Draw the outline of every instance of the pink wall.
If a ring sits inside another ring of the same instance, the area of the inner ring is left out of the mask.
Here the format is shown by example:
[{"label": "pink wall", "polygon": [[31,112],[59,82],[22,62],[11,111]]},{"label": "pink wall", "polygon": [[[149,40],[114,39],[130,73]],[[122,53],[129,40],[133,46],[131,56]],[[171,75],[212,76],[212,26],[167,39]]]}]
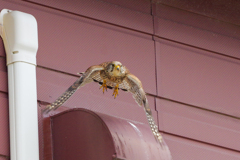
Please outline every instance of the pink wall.
[{"label": "pink wall", "polygon": [[[68,88],[78,77],[76,73],[85,71],[90,65],[99,64],[105,61],[114,60],[120,61],[125,65],[142,81],[145,91],[150,94],[148,98],[156,120],[158,119],[160,131],[164,133],[164,138],[169,146],[173,159],[182,160],[195,159],[217,159],[221,160],[230,159],[240,159],[240,127],[239,123],[240,111],[239,107],[240,101],[240,75],[240,57],[239,53],[240,47],[240,28],[235,17],[228,19],[218,12],[216,1],[212,0],[212,5],[202,4],[195,4],[205,8],[206,12],[196,9],[192,3],[190,8],[183,7],[188,3],[173,2],[169,3],[163,0],[156,4],[152,4],[146,0],[125,0],[121,1],[111,0],[100,1],[96,0],[67,1],[37,0],[26,1],[14,0],[6,1],[0,0],[0,5],[4,8],[26,12],[34,15],[38,22],[39,36],[39,48],[37,56],[37,80],[39,105],[44,108],[46,104],[52,102]],[[89,84],[77,91],[71,99],[60,108],[54,114],[67,109],[77,107],[84,108],[140,122],[147,123],[143,109],[137,106],[129,93],[121,92],[117,99],[113,99],[111,90],[103,95],[97,84]],[[0,160],[4,159],[9,155],[8,112],[7,99],[7,76],[5,64],[5,55],[2,43],[0,49],[0,136]],[[43,159],[44,144],[43,135],[43,118],[40,107],[39,110],[40,159]],[[231,16],[226,8],[226,16]],[[235,7],[240,4],[231,4]],[[226,19],[231,20],[229,24]]]}]

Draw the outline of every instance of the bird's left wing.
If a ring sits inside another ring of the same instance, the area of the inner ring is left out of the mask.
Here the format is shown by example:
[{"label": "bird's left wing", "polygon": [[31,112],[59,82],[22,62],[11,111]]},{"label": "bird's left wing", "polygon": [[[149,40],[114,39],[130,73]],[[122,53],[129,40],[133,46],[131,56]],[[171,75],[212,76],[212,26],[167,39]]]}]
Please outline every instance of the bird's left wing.
[{"label": "bird's left wing", "polygon": [[[45,108],[43,112],[47,113],[51,111],[51,110],[55,110],[67,101],[73,94],[77,89],[83,86],[88,83],[92,82],[94,80],[91,78],[99,74],[101,70],[104,70],[104,67],[101,65],[90,66],[84,73],[82,73],[81,77],[72,84],[65,92],[52,103]],[[100,78],[100,75],[99,76]]]},{"label": "bird's left wing", "polygon": [[140,107],[141,106],[143,105],[144,107],[147,118],[148,121],[153,134],[157,141],[161,143],[162,141],[162,137],[160,133],[159,132],[157,125],[156,125],[150,108],[148,102],[145,91],[143,89],[141,81],[135,76],[134,75],[129,73],[130,74],[127,74],[125,78],[121,84],[120,83],[119,88],[124,89],[130,91],[133,95],[133,97]]}]

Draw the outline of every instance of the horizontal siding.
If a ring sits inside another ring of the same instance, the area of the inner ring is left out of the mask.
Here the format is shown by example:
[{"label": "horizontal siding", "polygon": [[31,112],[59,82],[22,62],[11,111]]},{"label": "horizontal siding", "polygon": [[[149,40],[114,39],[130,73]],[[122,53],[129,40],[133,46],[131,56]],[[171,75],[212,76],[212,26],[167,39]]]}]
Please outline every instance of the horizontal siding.
[{"label": "horizontal siding", "polygon": [[[139,1],[138,7],[139,6],[146,6],[143,8],[135,7],[131,3],[127,2],[129,8],[122,7],[114,4],[103,2],[105,1],[93,0],[92,1],[86,0],[67,0],[69,1],[61,0],[57,1],[41,0],[31,0],[31,2],[34,2],[40,5],[43,5],[58,9],[79,15],[80,16],[85,16],[96,19],[96,20],[105,22],[110,23],[121,26],[144,32],[151,33],[153,32],[152,22],[152,18],[150,12],[150,1]],[[139,12],[140,11],[139,10],[147,12],[147,9],[149,13]],[[137,11],[133,9],[137,9],[138,11]]]},{"label": "horizontal siding", "polygon": [[3,156],[0,155],[0,160],[9,160],[9,157]]},{"label": "horizontal siding", "polygon": [[173,102],[166,100],[161,99],[157,99],[156,103],[157,107],[157,110],[162,112],[159,112],[159,121],[160,129],[165,132],[184,137],[204,142],[218,146],[224,147],[233,150],[240,150],[240,143],[235,143],[240,141],[240,120],[234,118],[200,109]]},{"label": "horizontal siding", "polygon": [[7,92],[8,88],[7,83],[7,70],[6,63],[6,59],[5,57],[1,57],[0,55],[0,80],[1,78],[0,83],[0,91],[5,92]]},{"label": "horizontal siding", "polygon": [[240,27],[229,24],[221,23],[207,17],[203,17],[195,14],[180,10],[177,10],[173,8],[160,5],[159,4],[156,8],[155,24],[155,28],[156,36],[174,41],[178,43],[183,43],[187,45],[191,45],[205,50],[208,50],[229,56],[235,57],[239,59],[240,57],[239,51],[240,49]]},{"label": "horizontal siding", "polygon": [[5,52],[4,45],[1,37],[0,39],[0,55],[1,57],[5,57]]},{"label": "horizontal siding", "polygon": [[9,121],[8,100],[8,96],[6,93],[8,89],[7,82],[7,68],[6,64],[5,51],[3,43],[3,42],[1,39],[0,46],[0,160],[8,160],[10,155],[10,151],[9,126]]},{"label": "horizontal siding", "polygon": [[169,133],[164,136],[174,159],[182,160],[189,159],[199,160],[206,159],[234,159],[240,159],[239,153],[240,147],[238,142],[240,142],[239,121],[240,114],[239,109],[239,97],[238,99],[240,85],[239,80],[240,63],[239,59],[240,41],[240,27],[226,23],[220,22],[210,18],[163,5],[160,3],[153,7],[155,26],[154,24],[156,46],[157,90],[158,95],[161,99],[157,98],[156,103],[156,110],[158,111],[159,129],[165,133]]},{"label": "horizontal siding", "polygon": [[120,0],[122,1],[116,0],[103,0],[103,1],[114,4],[115,5],[116,5],[126,8],[137,11],[149,14],[151,13],[151,5],[150,1],[152,0]]},{"label": "horizontal siding", "polygon": [[239,152],[226,149],[219,147],[213,146],[199,142],[193,141],[186,139],[170,135],[164,135],[165,140],[168,145],[171,152],[174,160],[239,160],[240,156]]},{"label": "horizontal siding", "polygon": [[224,21],[238,25],[240,25],[240,21],[239,17],[240,13],[239,7],[240,9],[240,3],[239,1],[235,1],[215,0],[208,1],[198,0],[158,0],[159,3],[166,5],[175,7],[185,11],[193,12],[195,13],[209,17],[212,17],[219,20]]},{"label": "horizontal siding", "polygon": [[168,6],[162,4],[158,4],[156,7],[154,16],[158,18],[163,19],[177,23],[187,26],[192,27],[196,29],[208,31],[214,33],[215,33],[229,37],[240,39],[240,31],[239,26],[234,25],[226,22],[220,22],[213,18],[204,16],[190,12]]},{"label": "horizontal siding", "polygon": [[240,100],[238,95],[240,95],[240,61],[225,57],[215,55],[205,51],[174,43],[162,40],[161,40],[156,43],[158,78],[158,92],[159,96],[189,104],[204,108],[238,117],[240,117],[240,112],[239,108]]},{"label": "horizontal siding", "polygon": [[[56,11],[54,15],[47,12],[38,12],[33,13],[38,20],[39,26],[39,46],[38,55],[38,65],[74,74],[85,71],[90,65],[95,65],[107,61],[117,60],[122,62],[126,66],[128,67],[130,71],[142,80],[144,87],[148,93],[156,94],[155,71],[150,68],[155,68],[154,43],[151,38],[151,36],[123,29],[98,22],[74,16],[68,17],[63,16],[60,12]],[[66,44],[69,39],[71,43]],[[46,42],[46,36],[48,39]]]},{"label": "horizontal siding", "polygon": [[[5,156],[9,156],[10,155],[9,144],[9,125],[8,108],[8,102],[7,95],[5,93],[1,93],[0,91],[0,105],[1,103],[0,112],[0,144],[0,155],[1,155]],[[0,156],[0,157],[1,159],[2,157]]]},{"label": "horizontal siding", "polygon": [[[78,16],[57,11],[51,9],[26,2],[21,2],[23,5],[19,5],[1,0],[1,4],[7,8],[15,9],[32,14],[37,19],[38,25],[39,47],[37,55],[37,63],[41,66],[74,74],[85,71],[89,66],[99,64],[106,61],[117,60],[121,61],[131,72],[140,78],[147,93],[156,94],[155,71],[150,68],[155,68],[155,64],[154,43],[151,36],[107,24],[84,18]],[[71,43],[65,44],[70,41]]]}]

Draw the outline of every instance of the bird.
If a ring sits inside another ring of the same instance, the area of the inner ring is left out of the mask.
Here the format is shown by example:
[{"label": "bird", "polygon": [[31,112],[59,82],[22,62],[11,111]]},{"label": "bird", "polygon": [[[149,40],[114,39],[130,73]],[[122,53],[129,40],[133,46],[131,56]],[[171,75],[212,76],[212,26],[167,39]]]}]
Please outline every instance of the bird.
[{"label": "bird", "polygon": [[145,111],[148,122],[152,132],[157,142],[161,144],[163,140],[158,128],[154,120],[151,109],[150,109],[146,94],[143,89],[141,81],[134,75],[130,73],[130,71],[118,61],[111,61],[105,62],[98,65],[91,66],[84,72],[78,73],[81,74],[80,78],[75,81],[65,92],[52,103],[45,108],[43,112],[47,113],[58,108],[62,105],[74,94],[76,90],[85,85],[92,82],[96,82],[100,84],[100,88],[102,89],[103,93],[108,89],[113,89],[113,94],[114,98],[116,98],[120,89],[124,91],[127,91],[131,93],[136,102],[139,106],[143,106]]}]

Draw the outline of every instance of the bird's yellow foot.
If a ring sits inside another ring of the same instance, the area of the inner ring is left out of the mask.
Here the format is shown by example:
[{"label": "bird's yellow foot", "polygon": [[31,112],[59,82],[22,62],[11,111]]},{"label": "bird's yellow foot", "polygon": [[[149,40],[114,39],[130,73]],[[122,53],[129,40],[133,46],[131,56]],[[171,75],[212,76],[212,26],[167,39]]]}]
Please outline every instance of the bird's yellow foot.
[{"label": "bird's yellow foot", "polygon": [[103,88],[103,94],[106,88],[106,92],[107,90],[106,80],[103,80],[103,83],[100,87],[100,89]]},{"label": "bird's yellow foot", "polygon": [[115,99],[118,94],[118,86],[120,85],[117,84],[114,89],[113,95]]}]

